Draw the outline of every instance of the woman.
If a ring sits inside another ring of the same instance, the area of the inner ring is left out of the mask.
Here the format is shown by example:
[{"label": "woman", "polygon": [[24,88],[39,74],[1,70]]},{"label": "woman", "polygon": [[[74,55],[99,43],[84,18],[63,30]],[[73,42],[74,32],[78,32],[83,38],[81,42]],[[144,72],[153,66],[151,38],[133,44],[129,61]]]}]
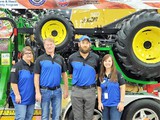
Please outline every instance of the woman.
[{"label": "woman", "polygon": [[102,111],[103,120],[120,120],[121,116],[121,114],[124,108],[124,104],[125,88],[125,82],[120,73],[116,70],[113,59],[111,56],[111,55],[108,54],[104,56],[102,60],[100,71],[99,79],[97,83],[98,95],[98,108],[101,112]]},{"label": "woman", "polygon": [[11,72],[10,78],[11,86],[12,89],[10,95],[12,99],[15,109],[15,119],[18,120],[32,120],[33,112],[34,114],[35,98],[34,80],[34,77],[33,70],[34,64],[30,61],[33,61],[33,53],[32,49],[28,46],[27,46],[23,48],[22,53],[22,59],[18,62],[12,67]]}]

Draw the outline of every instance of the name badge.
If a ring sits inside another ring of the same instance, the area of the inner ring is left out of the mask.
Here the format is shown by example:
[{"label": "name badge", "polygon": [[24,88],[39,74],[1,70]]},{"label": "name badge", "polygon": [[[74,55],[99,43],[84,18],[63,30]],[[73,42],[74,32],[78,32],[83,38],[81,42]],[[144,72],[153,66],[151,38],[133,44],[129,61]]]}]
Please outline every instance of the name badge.
[{"label": "name badge", "polygon": [[108,93],[104,93],[104,98],[107,99],[108,99]]},{"label": "name badge", "polygon": [[105,83],[105,80],[104,80],[100,83],[103,84]]}]

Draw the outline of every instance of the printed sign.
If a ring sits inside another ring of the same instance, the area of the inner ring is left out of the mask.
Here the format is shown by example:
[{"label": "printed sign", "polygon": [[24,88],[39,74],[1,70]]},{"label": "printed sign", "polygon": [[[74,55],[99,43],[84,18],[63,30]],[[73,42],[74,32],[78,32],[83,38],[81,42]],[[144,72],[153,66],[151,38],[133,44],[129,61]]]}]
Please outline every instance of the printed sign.
[{"label": "printed sign", "polygon": [[24,9],[66,9],[70,8],[81,9],[112,9],[110,8],[119,9],[159,9],[160,7],[160,0],[25,0],[25,3],[24,0],[0,0],[0,6],[1,8]]},{"label": "printed sign", "polygon": [[7,39],[0,39],[0,51],[8,51],[9,44],[9,40]]},{"label": "printed sign", "polygon": [[[13,31],[13,28],[11,24],[8,20],[0,20],[0,39],[5,38],[10,38],[11,35]],[[7,17],[6,13],[4,11],[0,11],[0,17]]]},{"label": "printed sign", "polygon": [[1,53],[1,65],[10,65],[10,54],[8,53]]}]

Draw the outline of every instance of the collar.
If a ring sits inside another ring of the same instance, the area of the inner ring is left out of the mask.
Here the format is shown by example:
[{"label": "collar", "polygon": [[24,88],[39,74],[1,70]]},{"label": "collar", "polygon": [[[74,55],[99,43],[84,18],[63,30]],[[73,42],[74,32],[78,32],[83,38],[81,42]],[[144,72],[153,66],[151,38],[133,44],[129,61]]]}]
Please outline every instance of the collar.
[{"label": "collar", "polygon": [[23,65],[26,66],[33,66],[33,65],[32,61],[30,65],[28,64],[22,59],[23,60],[21,60]]},{"label": "collar", "polygon": [[111,73],[107,76],[105,73],[104,77],[110,79],[111,77]]},{"label": "collar", "polygon": [[[78,57],[82,57],[83,58],[80,53],[80,51],[77,52],[78,56]],[[90,58],[91,56],[91,52],[90,50],[89,54],[86,59]]]},{"label": "collar", "polygon": [[[45,56],[47,56],[51,57],[52,56],[46,53],[45,54],[44,52]],[[54,58],[58,55],[56,53],[55,52],[53,59]]]}]

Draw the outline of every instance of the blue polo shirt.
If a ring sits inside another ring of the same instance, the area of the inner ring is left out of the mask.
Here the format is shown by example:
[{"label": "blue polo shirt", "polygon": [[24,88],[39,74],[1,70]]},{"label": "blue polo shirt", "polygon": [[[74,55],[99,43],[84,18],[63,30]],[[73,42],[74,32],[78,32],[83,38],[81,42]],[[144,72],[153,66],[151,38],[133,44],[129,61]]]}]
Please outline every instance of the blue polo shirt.
[{"label": "blue polo shirt", "polygon": [[82,56],[81,56],[79,51],[74,53],[69,57],[68,61],[68,65],[69,73],[72,74],[72,85],[81,86],[88,86],[94,84],[96,84],[96,74],[98,73],[99,67],[99,56],[96,54],[92,52],[91,51],[85,60]]},{"label": "blue polo shirt", "polygon": [[[102,91],[101,97],[102,103],[104,106],[117,106],[120,101],[120,86],[126,83],[125,82],[125,81],[120,73],[118,72],[117,78],[118,76],[118,81],[116,82],[111,81],[110,78],[110,77],[105,76],[103,80],[103,82],[100,82],[98,79],[97,86],[101,87]],[[108,99],[105,99],[105,93],[108,93]]]},{"label": "blue polo shirt", "polygon": [[64,61],[63,57],[57,54],[55,54],[53,58],[49,55],[47,55],[46,53],[37,58],[36,63],[35,61],[34,73],[40,74],[40,86],[46,87],[50,87],[53,88],[51,87],[59,86],[61,81],[61,73],[66,72],[67,68],[66,67],[65,61]]},{"label": "blue polo shirt", "polygon": [[[19,104],[28,105],[35,104],[35,93],[34,82],[34,78],[33,69],[34,65],[33,63],[29,66],[22,58],[22,60],[14,65],[11,70],[10,81],[12,83],[14,83],[18,85],[18,89],[21,97],[21,103]],[[15,100],[15,95],[12,89],[10,95],[11,97],[13,102],[16,103]]]}]

